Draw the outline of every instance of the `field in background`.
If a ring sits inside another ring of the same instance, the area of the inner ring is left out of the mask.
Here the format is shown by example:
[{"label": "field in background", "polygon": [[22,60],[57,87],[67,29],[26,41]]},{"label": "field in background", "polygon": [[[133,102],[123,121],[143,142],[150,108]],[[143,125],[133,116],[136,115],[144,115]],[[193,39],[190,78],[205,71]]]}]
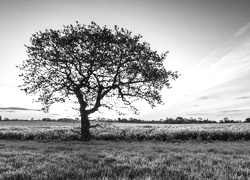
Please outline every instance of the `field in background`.
[{"label": "field in background", "polygon": [[[177,141],[229,141],[250,140],[250,123],[210,124],[143,124],[121,123],[102,123],[100,125],[90,130],[92,139],[101,140],[113,140],[117,141],[121,140],[136,141],[143,141],[147,140],[166,141],[170,142]],[[47,122],[39,121],[0,121],[0,139],[23,140],[80,140],[80,123]],[[92,125],[96,123],[92,123]]]},{"label": "field in background", "polygon": [[9,120],[11,121],[0,121],[0,129],[3,128],[20,127],[20,128],[31,127],[63,127],[71,127],[80,126],[80,123],[63,122],[47,121],[28,121],[30,120],[24,121],[15,121]]},{"label": "field in background", "polygon": [[174,129],[183,129],[181,130],[190,129],[201,129],[199,130],[217,129],[226,130],[224,129],[233,130],[250,130],[250,123],[221,123],[197,124],[164,124],[140,123],[109,123],[120,128],[132,127],[136,127],[141,128],[141,127],[154,128]]}]

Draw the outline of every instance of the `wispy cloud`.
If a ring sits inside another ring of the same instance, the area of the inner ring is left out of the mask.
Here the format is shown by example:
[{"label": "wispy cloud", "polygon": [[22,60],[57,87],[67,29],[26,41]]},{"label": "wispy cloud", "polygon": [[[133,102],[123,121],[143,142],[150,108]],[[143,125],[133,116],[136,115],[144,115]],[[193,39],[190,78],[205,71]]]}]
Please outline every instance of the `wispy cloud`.
[{"label": "wispy cloud", "polygon": [[38,109],[34,109],[19,107],[0,107],[0,110],[7,112],[5,111],[42,111]]},{"label": "wispy cloud", "polygon": [[250,22],[249,22],[244,26],[242,27],[235,33],[233,37],[236,37],[241,35],[245,32],[250,28]]},{"label": "wispy cloud", "polygon": [[210,114],[207,113],[190,113],[186,115],[193,116],[205,116]]},{"label": "wispy cloud", "polygon": [[165,98],[172,100],[168,104],[169,112],[176,115],[181,114],[202,116],[211,115],[208,117],[217,117],[230,116],[240,118],[245,118],[250,111],[250,32],[250,22],[248,24],[239,29],[230,39],[219,47],[200,63],[182,75],[174,85],[170,96]]},{"label": "wispy cloud", "polygon": [[229,113],[233,113],[243,111],[241,110],[237,110],[239,109],[235,110],[228,110],[220,111],[220,113],[227,113],[225,114]]},{"label": "wispy cloud", "polygon": [[250,96],[246,97],[238,97],[234,99],[250,99]]},{"label": "wispy cloud", "polygon": [[219,111],[218,113],[224,116],[228,116],[232,117],[237,116],[242,116],[243,114],[247,116],[247,115],[249,112],[249,110],[241,109],[233,109],[231,110],[227,110]]},{"label": "wispy cloud", "polygon": [[220,97],[218,96],[200,96],[202,97],[197,97],[197,100],[207,100],[216,99]]},{"label": "wispy cloud", "polygon": [[15,111],[11,110],[0,110],[0,112],[6,112],[4,113],[8,112],[11,113],[15,113]]}]

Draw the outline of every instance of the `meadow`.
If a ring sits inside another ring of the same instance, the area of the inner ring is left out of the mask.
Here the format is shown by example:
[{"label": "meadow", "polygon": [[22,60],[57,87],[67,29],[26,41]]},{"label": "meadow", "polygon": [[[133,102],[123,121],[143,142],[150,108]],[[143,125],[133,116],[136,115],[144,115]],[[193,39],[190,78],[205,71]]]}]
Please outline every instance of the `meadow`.
[{"label": "meadow", "polygon": [[17,180],[68,179],[99,179],[103,180],[112,179],[154,179],[193,180],[205,179],[222,180],[234,180],[238,179],[245,180],[250,179],[250,125],[246,123],[232,124],[194,124],[168,125],[108,123],[102,123],[101,125],[91,129],[92,140],[88,142],[84,142],[78,141],[80,136],[80,123],[32,122],[27,121],[20,122],[2,121],[0,124],[0,180],[5,179]]},{"label": "meadow", "polygon": [[[130,141],[145,141],[149,140],[169,142],[182,141],[231,141],[250,140],[250,123],[212,124],[143,124],[121,123],[98,123],[101,125],[91,129],[91,138],[97,140],[112,140],[117,141],[121,140]],[[80,123],[45,122],[41,121],[0,121],[0,139],[15,140],[61,140],[65,141],[70,140],[80,140]],[[92,122],[92,125],[97,124]]]}]

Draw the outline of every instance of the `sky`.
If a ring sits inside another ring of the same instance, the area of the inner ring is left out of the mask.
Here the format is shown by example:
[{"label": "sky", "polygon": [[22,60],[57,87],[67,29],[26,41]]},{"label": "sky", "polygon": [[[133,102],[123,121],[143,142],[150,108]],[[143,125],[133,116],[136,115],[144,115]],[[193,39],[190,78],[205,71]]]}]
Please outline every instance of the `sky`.
[{"label": "sky", "polygon": [[[49,118],[76,117],[77,113],[73,111],[70,104],[56,104],[52,106],[48,115],[38,110],[42,108],[41,104],[32,102],[34,97],[27,95],[17,87],[22,81],[19,76],[20,71],[15,67],[23,62],[27,57],[26,49],[23,44],[29,45],[29,40],[32,34],[47,29],[62,29],[63,25],[76,24],[75,22],[88,25],[93,21],[102,26],[106,25],[111,29],[115,25],[132,31],[134,35],[141,34],[144,41],[149,42],[152,48],[160,53],[170,51],[164,63],[166,70],[178,71],[181,75],[177,80],[171,83],[172,89],[164,89],[161,93],[165,105],[158,105],[153,109],[142,100],[134,104],[140,109],[140,115],[134,115],[128,111],[124,117],[133,117],[143,119],[164,119],[168,117],[202,118],[204,119],[219,120],[227,117],[234,120],[245,120],[250,114],[250,0],[136,0],[49,0],[1,0],[0,5],[0,114],[1,118],[36,119]],[[122,117],[110,111],[100,112],[95,115],[110,118]]]}]

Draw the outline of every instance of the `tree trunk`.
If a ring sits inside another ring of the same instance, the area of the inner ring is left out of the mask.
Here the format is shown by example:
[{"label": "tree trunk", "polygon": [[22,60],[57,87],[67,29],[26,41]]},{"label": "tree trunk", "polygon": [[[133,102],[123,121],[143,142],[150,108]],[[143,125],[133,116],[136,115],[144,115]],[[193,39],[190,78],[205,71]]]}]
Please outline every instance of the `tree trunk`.
[{"label": "tree trunk", "polygon": [[88,104],[84,101],[83,96],[81,93],[80,88],[79,89],[75,91],[80,105],[81,125],[81,140],[84,141],[89,141],[90,139],[90,134],[89,129],[90,129],[89,114],[93,113],[98,110],[98,109],[100,106],[100,101],[102,97],[101,94],[103,87],[101,86],[98,92],[97,100],[96,101],[95,105],[92,109],[88,110],[86,110],[86,108]]},{"label": "tree trunk", "polygon": [[90,124],[88,116],[89,115],[85,112],[87,111],[84,111],[80,110],[81,118],[81,140],[84,141],[89,141],[90,139],[90,134],[89,130],[90,128]]}]

